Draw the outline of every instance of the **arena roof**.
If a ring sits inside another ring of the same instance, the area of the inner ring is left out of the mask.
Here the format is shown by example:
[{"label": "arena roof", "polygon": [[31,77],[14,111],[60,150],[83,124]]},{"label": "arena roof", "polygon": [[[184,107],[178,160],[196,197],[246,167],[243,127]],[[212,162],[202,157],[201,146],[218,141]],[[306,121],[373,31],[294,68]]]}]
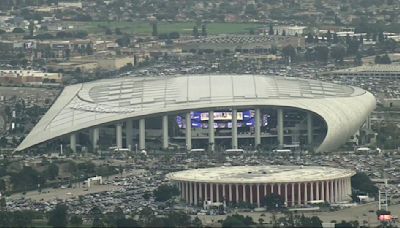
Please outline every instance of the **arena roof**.
[{"label": "arena roof", "polygon": [[179,181],[205,182],[208,183],[285,183],[319,181],[330,180],[354,176],[355,171],[328,167],[304,166],[229,166],[227,167],[206,168],[200,169],[195,169],[176,172],[168,174],[167,176],[170,180]]},{"label": "arena roof", "polygon": [[197,110],[250,107],[273,106],[292,107],[311,111],[319,115],[326,121],[328,128],[327,136],[318,149],[322,151],[330,151],[344,143],[360,126],[375,107],[375,99],[372,94],[359,88],[311,80],[293,78],[273,77],[258,75],[177,75],[166,77],[128,77],[95,81],[66,87],[48,111],[19,146],[16,150],[22,150],[51,139],[84,129],[125,120],[129,118],[142,118],[148,116],[155,116],[167,113],[176,113]]}]

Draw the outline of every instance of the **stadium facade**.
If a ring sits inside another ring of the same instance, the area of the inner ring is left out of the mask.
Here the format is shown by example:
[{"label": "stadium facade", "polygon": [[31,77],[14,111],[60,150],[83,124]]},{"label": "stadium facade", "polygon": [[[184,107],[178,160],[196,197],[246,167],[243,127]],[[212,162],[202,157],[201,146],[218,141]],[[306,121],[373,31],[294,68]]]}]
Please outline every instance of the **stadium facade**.
[{"label": "stadium facade", "polygon": [[129,77],[103,80],[67,86],[51,107],[17,148],[18,152],[39,144],[54,142],[68,144],[72,151],[76,151],[82,146],[93,150],[110,147],[135,149],[161,148],[166,149],[177,144],[188,149],[205,147],[213,151],[217,145],[234,149],[246,146],[271,145],[282,148],[286,145],[298,145],[311,146],[318,151],[328,152],[336,149],[347,141],[362,125],[376,105],[375,97],[370,93],[360,88],[305,79],[263,76],[259,75],[178,75],[166,77]]},{"label": "stadium facade", "polygon": [[355,173],[354,171],[327,167],[318,167],[310,166],[306,167],[292,166],[234,166],[230,167],[223,167],[187,170],[168,174],[167,176],[171,182],[177,185],[181,193],[181,198],[189,204],[197,205],[205,201],[235,203],[244,202],[254,204],[260,207],[264,197],[273,193],[279,194],[284,200],[287,206],[303,205],[313,203],[319,203],[323,202],[334,203],[348,201],[351,194],[351,178]]}]

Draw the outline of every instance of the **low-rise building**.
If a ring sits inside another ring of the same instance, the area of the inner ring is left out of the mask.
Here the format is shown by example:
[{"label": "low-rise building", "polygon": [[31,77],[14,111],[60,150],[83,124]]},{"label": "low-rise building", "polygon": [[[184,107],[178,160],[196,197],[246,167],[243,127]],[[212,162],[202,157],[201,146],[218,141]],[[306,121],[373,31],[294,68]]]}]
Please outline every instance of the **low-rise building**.
[{"label": "low-rise building", "polygon": [[9,84],[23,84],[40,85],[46,83],[54,83],[61,84],[62,82],[62,74],[60,73],[52,73],[30,70],[0,70],[0,83]]}]

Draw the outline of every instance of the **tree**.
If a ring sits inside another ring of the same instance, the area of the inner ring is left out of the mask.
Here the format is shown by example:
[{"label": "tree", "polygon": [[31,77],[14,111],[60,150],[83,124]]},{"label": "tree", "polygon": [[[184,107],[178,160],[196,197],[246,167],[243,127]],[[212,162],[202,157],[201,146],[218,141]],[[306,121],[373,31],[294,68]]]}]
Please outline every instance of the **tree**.
[{"label": "tree", "polygon": [[25,30],[21,28],[14,28],[12,31],[12,33],[25,33]]},{"label": "tree", "polygon": [[130,38],[128,36],[124,35],[123,37],[117,39],[116,42],[120,47],[125,47],[129,46],[130,42]]},{"label": "tree", "polygon": [[28,29],[29,29],[29,33],[30,37],[33,37],[34,30],[35,26],[33,21],[32,20],[29,24]]},{"label": "tree", "polygon": [[296,219],[295,223],[297,227],[308,227],[312,228],[317,227],[322,227],[322,221],[318,218],[320,217],[314,216],[310,217],[306,217],[303,215],[301,216],[296,216],[295,221]]},{"label": "tree", "polygon": [[345,48],[341,45],[336,45],[332,47],[331,52],[330,54],[333,59],[335,59],[335,62],[343,62],[343,57],[344,59],[346,51]]},{"label": "tree", "polygon": [[355,228],[359,227],[359,222],[357,220],[346,222],[348,221],[342,220],[341,223],[337,223],[335,224],[335,228]]},{"label": "tree", "polygon": [[176,227],[190,227],[191,223],[191,218],[189,215],[182,211],[172,211],[167,214],[167,219],[168,217],[167,223],[169,226]]},{"label": "tree", "polygon": [[115,28],[115,34],[118,35],[122,35],[121,29],[119,28]]},{"label": "tree", "polygon": [[0,208],[2,209],[6,208],[6,198],[2,196],[0,199]]},{"label": "tree", "polygon": [[105,29],[105,35],[112,35],[113,33],[111,29],[107,27]]},{"label": "tree", "polygon": [[202,24],[201,34],[204,38],[205,36],[206,38],[207,34],[206,24]]},{"label": "tree", "polygon": [[48,179],[53,180],[58,176],[59,172],[59,168],[56,164],[52,163],[47,167],[46,171],[46,175]]},{"label": "tree", "polygon": [[315,56],[316,54],[315,58],[323,62],[327,62],[328,60],[329,53],[329,49],[325,46],[318,46],[316,47],[315,48]]},{"label": "tree", "polygon": [[180,34],[177,32],[171,32],[168,34],[168,38],[171,39],[179,39],[180,38]]},{"label": "tree", "polygon": [[202,228],[203,226],[202,221],[197,217],[193,219],[191,227],[196,228]]},{"label": "tree", "polygon": [[270,23],[269,28],[268,34],[270,35],[274,35],[273,25],[271,24]]},{"label": "tree", "polygon": [[365,173],[360,172],[351,177],[351,182],[352,188],[357,189],[357,190],[368,194],[375,195],[378,193],[378,189],[371,180]]},{"label": "tree", "polygon": [[391,60],[389,56],[386,54],[382,56],[377,55],[375,58],[375,64],[391,64]]},{"label": "tree", "polygon": [[281,209],[284,205],[284,198],[280,195],[276,193],[272,193],[272,194],[267,195],[262,199],[261,204],[267,207],[267,210],[277,210]]},{"label": "tree", "polygon": [[387,55],[389,54],[386,54],[382,56],[381,59],[381,64],[391,64],[392,62],[389,56]]},{"label": "tree", "polygon": [[64,204],[57,204],[54,210],[51,211],[49,217],[48,224],[54,227],[65,227],[68,225],[68,221],[67,217],[68,207]]},{"label": "tree", "polygon": [[166,201],[170,199],[174,196],[176,196],[180,194],[180,193],[179,189],[175,186],[174,185],[162,184],[156,189],[155,189],[153,193],[156,201]]},{"label": "tree", "polygon": [[158,33],[157,22],[153,22],[152,25],[152,36],[157,37],[158,35]]},{"label": "tree", "polygon": [[332,35],[330,31],[329,29],[326,35],[327,39],[327,43],[328,41],[330,43],[332,40]]},{"label": "tree", "polygon": [[72,215],[70,219],[70,225],[76,227],[80,226],[81,224],[82,226],[83,221],[82,217],[78,215]]},{"label": "tree", "polygon": [[289,44],[290,45],[285,46],[282,50],[282,52],[285,58],[288,59],[290,58],[291,60],[295,59],[296,55],[296,51],[294,47],[293,46]]},{"label": "tree", "polygon": [[313,43],[314,42],[314,38],[312,34],[310,33],[309,33],[306,38],[306,40],[305,38],[306,43]]},{"label": "tree", "polygon": [[146,200],[149,200],[151,196],[152,195],[148,192],[146,192],[143,194],[143,198]]},{"label": "tree", "polygon": [[117,219],[116,226],[117,228],[122,227],[140,227],[140,226],[137,221],[134,221],[136,220],[130,218],[128,219],[123,218],[118,220]]},{"label": "tree", "polygon": [[192,32],[193,37],[198,38],[199,36],[198,27],[196,26],[194,26]]},{"label": "tree", "polygon": [[155,217],[154,212],[150,207],[144,207],[139,213],[139,220],[141,224],[141,225],[145,226],[151,222]]},{"label": "tree", "polygon": [[222,225],[222,227],[226,228],[229,227],[251,227],[254,223],[252,218],[248,216],[244,217],[243,215],[235,214],[234,215],[228,216],[223,220]]}]

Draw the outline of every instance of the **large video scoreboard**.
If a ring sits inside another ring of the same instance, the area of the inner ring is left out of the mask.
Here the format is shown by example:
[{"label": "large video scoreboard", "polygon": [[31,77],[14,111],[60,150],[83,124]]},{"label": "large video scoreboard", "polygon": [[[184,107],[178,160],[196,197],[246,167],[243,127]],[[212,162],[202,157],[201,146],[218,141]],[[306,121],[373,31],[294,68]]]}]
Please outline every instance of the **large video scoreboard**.
[{"label": "large video scoreboard", "polygon": [[[214,128],[232,128],[232,111],[219,111],[214,113]],[[237,112],[237,127],[250,127],[254,126],[255,122],[255,110],[248,110],[241,112]],[[192,128],[204,128],[204,129],[208,128],[209,112],[191,112],[190,114],[191,118],[191,122]],[[179,128],[186,128],[186,121],[184,116],[177,116],[176,119]],[[266,113],[262,118],[262,123],[265,127],[268,123],[268,116]]]}]

